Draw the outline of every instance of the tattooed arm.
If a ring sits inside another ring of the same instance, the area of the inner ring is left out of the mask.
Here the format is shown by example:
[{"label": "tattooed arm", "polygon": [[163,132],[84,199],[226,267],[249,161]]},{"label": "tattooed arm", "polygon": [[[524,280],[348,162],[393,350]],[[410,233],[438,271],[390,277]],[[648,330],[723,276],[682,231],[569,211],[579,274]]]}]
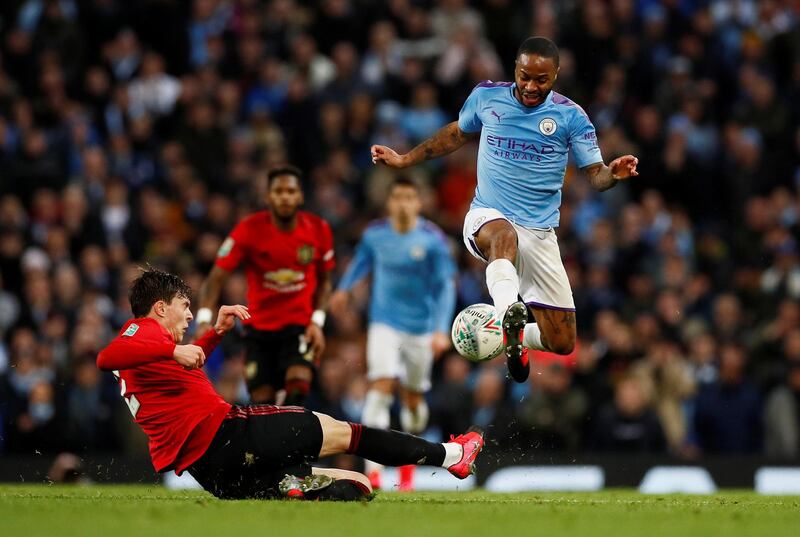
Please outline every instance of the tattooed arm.
[{"label": "tattooed arm", "polygon": [[371,150],[373,163],[382,162],[390,167],[403,168],[415,165],[425,161],[451,153],[461,147],[469,141],[477,138],[480,133],[466,133],[461,130],[457,121],[449,124],[438,131],[431,137],[420,144],[407,153],[400,155],[390,148],[379,145],[372,146]]},{"label": "tattooed arm", "polygon": [[636,168],[638,160],[635,156],[627,155],[614,160],[607,167],[603,162],[591,165],[582,169],[588,177],[592,187],[601,192],[609,189],[616,185],[619,181],[638,175]]}]

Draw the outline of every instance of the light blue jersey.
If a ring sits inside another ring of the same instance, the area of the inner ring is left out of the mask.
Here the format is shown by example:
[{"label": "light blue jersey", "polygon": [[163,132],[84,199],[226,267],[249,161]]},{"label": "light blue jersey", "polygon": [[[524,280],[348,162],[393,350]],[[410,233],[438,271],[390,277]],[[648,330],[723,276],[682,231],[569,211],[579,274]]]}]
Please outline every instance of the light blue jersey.
[{"label": "light blue jersey", "polygon": [[361,279],[372,273],[371,297],[369,311],[370,322],[381,323],[410,334],[422,334],[437,331],[448,333],[453,319],[456,298],[454,281],[455,265],[442,231],[434,224],[422,218],[418,218],[417,225],[407,233],[398,233],[387,219],[378,220],[367,228],[357,249],[338,286],[339,290],[349,290]]},{"label": "light blue jersey", "polygon": [[581,107],[552,90],[541,105],[534,107],[523,106],[514,96],[515,84],[508,82],[483,82],[473,90],[460,111],[458,125],[463,132],[481,132],[477,166],[478,184],[471,208],[494,208],[517,224],[526,227],[546,228],[558,226],[562,187],[570,148],[577,166],[581,168],[603,161],[593,125]]}]

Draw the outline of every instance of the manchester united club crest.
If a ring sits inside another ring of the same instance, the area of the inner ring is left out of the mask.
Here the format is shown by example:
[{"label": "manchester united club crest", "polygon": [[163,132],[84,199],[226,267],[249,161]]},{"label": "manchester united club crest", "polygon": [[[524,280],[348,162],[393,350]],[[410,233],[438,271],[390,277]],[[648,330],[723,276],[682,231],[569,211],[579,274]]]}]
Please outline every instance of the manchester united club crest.
[{"label": "manchester united club crest", "polygon": [[314,246],[310,245],[303,245],[297,248],[297,259],[300,264],[304,265],[308,264],[312,261],[314,256],[315,250]]}]

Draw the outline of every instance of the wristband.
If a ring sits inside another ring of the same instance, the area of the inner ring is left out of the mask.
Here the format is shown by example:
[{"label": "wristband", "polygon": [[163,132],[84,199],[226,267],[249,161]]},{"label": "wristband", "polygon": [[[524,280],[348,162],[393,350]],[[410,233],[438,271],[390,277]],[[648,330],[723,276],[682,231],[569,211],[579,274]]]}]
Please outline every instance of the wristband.
[{"label": "wristband", "polygon": [[197,313],[195,319],[198,324],[202,324],[211,323],[213,315],[211,309],[207,308],[200,308]]},{"label": "wristband", "polygon": [[326,320],[326,314],[324,310],[318,309],[313,312],[311,316],[311,322],[317,325],[318,327],[323,328]]}]

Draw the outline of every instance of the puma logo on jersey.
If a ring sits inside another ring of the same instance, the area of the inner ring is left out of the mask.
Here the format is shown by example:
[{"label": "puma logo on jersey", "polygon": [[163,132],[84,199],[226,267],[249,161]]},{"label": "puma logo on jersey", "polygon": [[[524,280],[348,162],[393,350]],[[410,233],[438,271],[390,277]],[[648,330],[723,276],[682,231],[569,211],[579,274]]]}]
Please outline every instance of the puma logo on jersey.
[{"label": "puma logo on jersey", "polygon": [[497,118],[498,124],[501,120],[502,116],[506,115],[504,114],[506,113],[500,114],[497,113],[493,110],[491,110],[491,114]]}]

